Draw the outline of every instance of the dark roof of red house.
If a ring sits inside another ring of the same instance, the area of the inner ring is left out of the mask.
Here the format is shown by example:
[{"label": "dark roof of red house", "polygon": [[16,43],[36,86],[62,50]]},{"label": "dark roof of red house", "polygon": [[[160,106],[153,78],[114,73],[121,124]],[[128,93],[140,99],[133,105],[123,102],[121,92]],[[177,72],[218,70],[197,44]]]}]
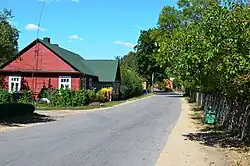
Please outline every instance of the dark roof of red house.
[{"label": "dark roof of red house", "polygon": [[54,53],[68,64],[78,71],[85,74],[93,76],[97,76],[100,82],[114,82],[116,78],[117,71],[119,64],[118,60],[86,60],[80,56],[80,55],[66,49],[62,48],[55,44],[51,44],[49,38],[45,38],[43,39],[44,40],[40,39],[35,40],[22,50],[12,59],[6,63],[1,66],[1,68],[2,68],[6,66],[18,57],[22,55],[22,53],[29,49],[30,48],[38,42],[42,44],[47,48]]}]

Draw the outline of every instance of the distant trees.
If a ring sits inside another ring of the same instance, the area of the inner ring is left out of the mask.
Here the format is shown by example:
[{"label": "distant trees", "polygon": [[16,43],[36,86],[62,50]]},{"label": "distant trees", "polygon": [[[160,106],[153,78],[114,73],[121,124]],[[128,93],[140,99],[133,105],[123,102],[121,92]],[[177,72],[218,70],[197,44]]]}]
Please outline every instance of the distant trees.
[{"label": "distant trees", "polygon": [[122,58],[121,56],[121,65],[124,66],[125,66],[135,71],[138,71],[137,60],[137,56],[135,52],[131,51],[126,55],[125,54]]},{"label": "distant trees", "polygon": [[121,81],[121,94],[123,99],[125,99],[136,96],[140,95],[143,93],[142,80],[138,73],[136,71],[136,65],[132,65],[136,63],[135,59],[134,52],[129,52],[129,54],[124,56],[125,57],[116,57],[120,62]]},{"label": "distant trees", "polygon": [[163,68],[157,63],[156,58],[154,55],[158,48],[156,44],[156,36],[155,36],[158,31],[154,29],[149,29],[151,30],[145,30],[141,31],[141,33],[134,51],[131,51],[126,55],[120,58],[121,62],[122,65],[125,66],[138,73],[140,76],[149,81],[151,81],[152,72],[153,73],[164,74],[164,68]]}]

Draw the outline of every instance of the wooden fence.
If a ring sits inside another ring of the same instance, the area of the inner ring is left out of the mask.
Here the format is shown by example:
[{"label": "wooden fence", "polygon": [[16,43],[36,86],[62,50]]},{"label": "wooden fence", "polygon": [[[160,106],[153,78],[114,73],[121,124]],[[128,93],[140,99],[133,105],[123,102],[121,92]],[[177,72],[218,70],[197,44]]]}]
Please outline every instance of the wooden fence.
[{"label": "wooden fence", "polygon": [[216,125],[220,127],[236,137],[237,138],[242,141],[250,141],[250,101],[243,102],[239,102],[235,100],[226,97],[222,95],[214,94],[213,94],[191,93],[190,98],[192,102],[195,102],[205,110],[206,108],[210,108],[216,111]]}]

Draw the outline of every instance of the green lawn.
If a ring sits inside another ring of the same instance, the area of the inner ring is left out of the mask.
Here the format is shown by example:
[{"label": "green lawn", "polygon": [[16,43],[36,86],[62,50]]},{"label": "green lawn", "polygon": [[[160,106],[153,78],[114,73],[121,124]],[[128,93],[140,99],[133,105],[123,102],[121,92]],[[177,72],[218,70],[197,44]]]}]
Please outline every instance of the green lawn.
[{"label": "green lawn", "polygon": [[151,93],[147,95],[145,94],[144,94],[140,96],[134,97],[127,100],[113,101],[105,103],[104,102],[102,106],[98,105],[90,105],[79,107],[58,107],[46,105],[42,104],[44,105],[36,105],[36,110],[86,110],[99,108],[103,108],[110,107],[120,104],[130,101],[133,101],[147,97],[152,96],[155,94]]}]

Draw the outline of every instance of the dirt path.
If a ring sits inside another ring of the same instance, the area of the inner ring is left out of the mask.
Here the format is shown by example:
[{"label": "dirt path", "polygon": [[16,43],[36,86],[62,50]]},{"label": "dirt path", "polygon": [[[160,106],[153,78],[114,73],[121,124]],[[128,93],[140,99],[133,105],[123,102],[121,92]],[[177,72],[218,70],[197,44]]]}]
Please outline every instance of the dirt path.
[{"label": "dirt path", "polygon": [[225,166],[229,165],[228,162],[228,153],[221,151],[214,147],[207,147],[202,145],[198,142],[187,139],[187,135],[191,134],[197,131],[197,128],[193,120],[189,117],[191,112],[190,105],[183,98],[182,111],[178,121],[171,134],[164,148],[161,153],[157,162],[156,166]]}]

